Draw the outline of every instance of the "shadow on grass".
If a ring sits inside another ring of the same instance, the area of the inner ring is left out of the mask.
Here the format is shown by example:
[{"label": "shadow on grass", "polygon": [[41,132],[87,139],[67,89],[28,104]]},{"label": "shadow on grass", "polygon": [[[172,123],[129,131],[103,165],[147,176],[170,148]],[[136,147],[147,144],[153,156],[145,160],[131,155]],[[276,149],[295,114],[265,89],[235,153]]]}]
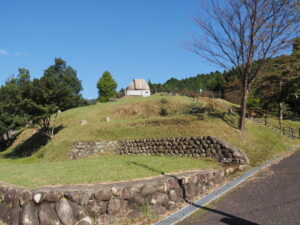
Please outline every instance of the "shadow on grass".
[{"label": "shadow on grass", "polygon": [[[36,152],[41,148],[46,145],[51,138],[48,136],[40,132],[38,132],[34,134],[33,135],[22,143],[15,147],[12,152],[5,154],[4,155],[5,158],[11,158],[15,159],[19,158],[28,157],[35,153]],[[56,127],[54,131],[54,134],[56,134],[65,127],[62,125],[60,125]]]},{"label": "shadow on grass", "polygon": [[135,165],[149,170],[160,174],[167,177],[171,177],[175,179],[177,182],[181,190],[182,196],[182,197],[186,203],[193,206],[215,214],[220,214],[218,215],[225,216],[219,221],[221,222],[228,225],[260,225],[256,223],[255,223],[228,213],[214,209],[202,206],[194,203],[189,200],[188,199],[185,186],[183,184],[182,179],[181,179],[174,175],[166,175],[164,172],[151,167],[140,163],[134,162],[130,162],[127,164],[131,165]]},{"label": "shadow on grass", "polygon": [[13,144],[16,139],[23,131],[24,130],[21,130],[19,131],[15,134],[14,134],[12,138],[8,141],[1,140],[0,143],[0,152],[2,152],[6,150]]},{"label": "shadow on grass", "polygon": [[231,112],[221,111],[211,106],[204,106],[198,105],[200,106],[194,106],[189,110],[188,114],[190,114],[194,115],[200,120],[205,120],[207,117],[212,118],[218,118],[222,120],[226,123],[233,128],[238,129],[237,115],[235,111],[239,109],[232,109],[228,110]]}]

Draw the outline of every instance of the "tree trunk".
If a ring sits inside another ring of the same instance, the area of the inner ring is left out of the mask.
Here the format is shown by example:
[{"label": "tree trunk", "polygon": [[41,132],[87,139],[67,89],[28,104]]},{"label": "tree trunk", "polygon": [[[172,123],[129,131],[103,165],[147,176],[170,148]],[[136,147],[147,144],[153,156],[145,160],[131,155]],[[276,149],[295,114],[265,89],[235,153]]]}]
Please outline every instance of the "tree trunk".
[{"label": "tree trunk", "polygon": [[239,126],[239,130],[244,131],[245,126],[245,122],[247,106],[247,102],[248,94],[249,90],[247,89],[247,85],[244,85],[243,90],[241,102],[240,111]]}]

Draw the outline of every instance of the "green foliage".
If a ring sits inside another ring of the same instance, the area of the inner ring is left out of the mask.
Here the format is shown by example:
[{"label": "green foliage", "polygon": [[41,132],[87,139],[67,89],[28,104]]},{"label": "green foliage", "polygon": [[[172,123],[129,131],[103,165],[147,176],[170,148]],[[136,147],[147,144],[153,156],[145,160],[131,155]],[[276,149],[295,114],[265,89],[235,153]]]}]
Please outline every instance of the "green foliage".
[{"label": "green foliage", "polygon": [[294,39],[293,48],[293,55],[299,57],[300,57],[300,37],[298,37]]},{"label": "green foliage", "polygon": [[21,68],[17,77],[16,78],[12,78],[5,83],[5,85],[0,87],[0,134],[2,137],[0,139],[2,147],[8,145],[9,145],[12,137],[9,134],[10,131],[16,130],[25,125],[28,120],[28,116],[22,106],[24,106],[24,97],[30,93],[29,85],[30,87],[30,75],[28,70]]},{"label": "green foliage", "polygon": [[165,83],[161,84],[155,84],[150,81],[148,83],[150,87],[152,93],[168,91],[179,91],[185,89],[191,91],[199,91],[200,89],[204,90],[217,91],[221,91],[226,83],[226,81],[224,75],[225,71],[224,73],[218,71],[207,74],[198,74],[197,76],[183,79],[181,80],[175,79],[177,78],[172,78],[166,81]]},{"label": "green foliage", "polygon": [[279,107],[278,104],[280,103],[288,105],[284,111],[285,116],[292,115],[295,117],[300,114],[300,101],[299,97],[300,93],[300,62],[298,53],[300,46],[298,37],[294,43],[294,47],[293,54],[289,55],[283,55],[269,60],[268,64],[266,66],[263,71],[263,75],[261,79],[257,80],[255,87],[254,93],[256,97],[260,99],[261,104],[264,109],[275,114],[278,114]]},{"label": "green foliage", "polygon": [[261,106],[260,101],[260,99],[255,97],[251,95],[252,96],[249,96],[247,100],[247,104],[249,108],[257,108]]},{"label": "green foliage", "polygon": [[39,79],[33,79],[31,87],[31,94],[24,99],[25,104],[24,107],[27,111],[30,116],[30,120],[35,124],[39,125],[40,130],[49,135],[53,135],[54,124],[51,128],[51,116],[61,109],[61,111],[82,105],[86,104],[82,97],[81,98],[80,91],[82,90],[81,81],[77,77],[76,71],[71,67],[66,65],[65,61],[59,58],[55,58],[55,64],[46,69],[43,76]]},{"label": "green foliage", "polygon": [[59,58],[55,59],[55,64],[46,69],[43,76],[39,79],[30,80],[30,74],[28,70],[21,68],[17,77],[13,78],[6,82],[6,84],[0,88],[0,134],[2,135],[12,130],[15,130],[29,122],[39,126],[40,131],[47,133],[53,132],[54,126],[50,130],[51,122],[51,118],[59,109],[60,111],[87,104],[80,94],[82,89],[81,82],[77,77],[76,71],[71,67],[66,65],[65,61]]},{"label": "green foliage", "polygon": [[110,99],[109,98],[115,97],[117,96],[116,87],[117,89],[117,84],[115,80],[113,78],[109,71],[105,71],[102,76],[99,80],[97,84],[98,91],[99,95],[98,100],[101,102],[106,102]]}]

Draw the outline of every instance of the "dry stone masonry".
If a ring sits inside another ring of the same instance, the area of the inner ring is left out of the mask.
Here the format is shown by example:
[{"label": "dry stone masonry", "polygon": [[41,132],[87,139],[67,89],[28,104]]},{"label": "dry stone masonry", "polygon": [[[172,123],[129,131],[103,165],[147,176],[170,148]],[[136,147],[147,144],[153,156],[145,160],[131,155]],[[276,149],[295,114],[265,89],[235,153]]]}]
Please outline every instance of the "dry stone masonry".
[{"label": "dry stone masonry", "polygon": [[81,185],[54,187],[45,187],[32,190],[0,183],[0,220],[10,225],[77,225],[108,224],[116,221],[121,218],[134,218],[142,215],[143,209],[147,208],[152,214],[164,214],[166,211],[176,209],[183,202],[191,200],[208,189],[226,181],[226,175],[232,170],[224,169],[217,169],[213,170],[203,170],[178,174],[161,176],[160,177],[129,182],[119,182],[107,184]]},{"label": "dry stone masonry", "polygon": [[209,157],[217,159],[220,163],[227,163],[244,164],[249,163],[248,157],[240,149],[236,148],[221,140],[210,136],[206,136],[204,137],[188,137],[170,138],[148,139],[130,140],[103,142],[76,142],[71,150],[70,159],[84,158],[91,154],[100,153],[106,151],[113,150],[122,155],[125,154],[136,154],[159,155],[181,156],[190,157]]},{"label": "dry stone masonry", "polygon": [[97,154],[109,151],[114,151],[118,150],[120,146],[118,141],[87,141],[83,142],[79,141],[73,144],[73,149],[72,147],[71,153],[69,158],[72,159],[76,159],[85,158],[89,156],[90,155]]}]

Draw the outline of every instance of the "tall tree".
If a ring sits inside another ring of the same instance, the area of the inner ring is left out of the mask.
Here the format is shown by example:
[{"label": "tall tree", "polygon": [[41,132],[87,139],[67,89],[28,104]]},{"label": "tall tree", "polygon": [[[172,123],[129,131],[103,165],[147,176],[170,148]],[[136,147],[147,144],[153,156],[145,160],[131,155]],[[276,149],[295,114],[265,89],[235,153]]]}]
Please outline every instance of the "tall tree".
[{"label": "tall tree", "polygon": [[67,88],[69,92],[68,99],[64,100],[63,104],[59,105],[59,109],[63,110],[75,107],[82,105],[85,105],[85,102],[80,93],[82,89],[81,81],[78,79],[76,70],[75,70],[70,66],[68,66],[64,60],[60,58],[55,58],[54,62],[55,61],[54,65],[49,66],[45,71],[43,77],[51,79],[53,79]]},{"label": "tall tree", "polygon": [[299,30],[299,20],[300,16],[298,12],[299,8],[297,4],[297,0],[226,0],[222,1],[216,0],[210,0],[207,7],[203,7],[200,17],[193,19],[201,32],[200,37],[195,38],[191,45],[191,50],[210,62],[218,65],[228,70],[234,67],[236,71],[242,87],[242,93],[240,114],[239,129],[244,131],[248,94],[255,79],[260,75],[262,70],[266,63],[267,59],[276,55],[290,46],[292,41]]},{"label": "tall tree", "polygon": [[105,71],[102,76],[97,83],[97,86],[99,95],[98,100],[101,102],[106,102],[112,97],[116,97],[117,93],[116,91],[117,85],[116,81],[113,78],[109,71]]},{"label": "tall tree", "polygon": [[4,85],[0,87],[0,145],[5,146],[9,145],[10,141],[14,137],[10,134],[14,131],[25,125],[26,122],[28,122],[28,116],[24,110],[23,105],[24,107],[24,96],[30,94],[30,75],[28,70],[20,68],[17,76],[10,79]]},{"label": "tall tree", "polygon": [[30,94],[24,97],[24,108],[29,116],[34,125],[37,125],[38,130],[53,139],[55,124],[50,118],[56,118],[58,110],[64,110],[84,105],[86,101],[82,97],[80,93],[82,89],[81,82],[77,77],[76,71],[71,67],[66,65],[65,61],[59,58],[55,58],[55,64],[46,69],[43,75],[40,79],[35,79],[32,81]]}]

